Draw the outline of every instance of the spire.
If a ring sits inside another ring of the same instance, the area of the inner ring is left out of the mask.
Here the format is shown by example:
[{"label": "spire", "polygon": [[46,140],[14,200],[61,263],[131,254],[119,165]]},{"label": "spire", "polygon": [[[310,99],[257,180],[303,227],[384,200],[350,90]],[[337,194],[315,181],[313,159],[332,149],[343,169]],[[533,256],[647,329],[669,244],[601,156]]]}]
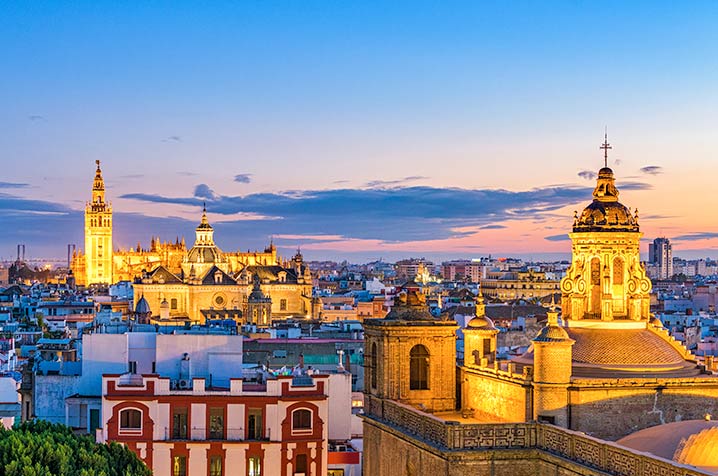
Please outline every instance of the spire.
[{"label": "spire", "polygon": [[604,137],[604,141],[603,143],[599,148],[604,151],[604,168],[608,168],[607,162],[608,154],[608,150],[612,149],[612,146],[608,143],[607,138],[607,128],[606,126]]}]

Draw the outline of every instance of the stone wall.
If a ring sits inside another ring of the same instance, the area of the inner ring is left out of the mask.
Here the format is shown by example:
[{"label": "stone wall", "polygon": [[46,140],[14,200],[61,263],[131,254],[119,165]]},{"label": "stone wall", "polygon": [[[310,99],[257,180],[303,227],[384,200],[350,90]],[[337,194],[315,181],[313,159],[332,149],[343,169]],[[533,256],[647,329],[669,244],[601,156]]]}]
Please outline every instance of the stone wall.
[{"label": "stone wall", "polygon": [[364,422],[364,461],[365,473],[373,476],[420,475],[444,474],[454,476],[464,475],[481,476],[507,475],[518,476],[529,475],[602,476],[608,474],[620,476],[697,476],[707,474],[690,467],[655,457],[573,431],[551,425],[536,423],[496,424],[463,424],[457,421],[447,421],[390,400],[370,399]]},{"label": "stone wall", "polygon": [[624,382],[615,379],[574,381],[569,391],[570,410],[569,427],[603,439],[615,440],[639,430],[660,424],[692,419],[702,419],[706,413],[718,415],[718,387],[713,379],[697,379],[643,379],[639,381],[632,380]]},{"label": "stone wall", "polygon": [[522,422],[532,419],[530,404],[531,386],[520,376],[511,377],[503,372],[489,369],[481,370],[465,368],[461,370],[463,374],[462,391],[462,407],[475,410],[475,416],[486,421],[507,422]]}]

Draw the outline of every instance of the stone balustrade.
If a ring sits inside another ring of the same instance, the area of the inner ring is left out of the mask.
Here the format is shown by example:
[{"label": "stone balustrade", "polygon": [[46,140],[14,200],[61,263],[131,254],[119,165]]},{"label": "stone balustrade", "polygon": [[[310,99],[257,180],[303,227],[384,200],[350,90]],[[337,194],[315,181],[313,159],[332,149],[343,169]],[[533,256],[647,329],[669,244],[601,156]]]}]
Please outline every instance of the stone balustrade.
[{"label": "stone balustrade", "polygon": [[704,476],[708,474],[691,467],[623,447],[615,443],[588,436],[582,433],[547,424],[533,422],[525,423],[463,423],[459,421],[446,420],[394,401],[369,398],[366,416],[399,428],[404,432],[418,439],[444,450],[511,450],[536,449],[573,461],[598,472],[619,476]]}]

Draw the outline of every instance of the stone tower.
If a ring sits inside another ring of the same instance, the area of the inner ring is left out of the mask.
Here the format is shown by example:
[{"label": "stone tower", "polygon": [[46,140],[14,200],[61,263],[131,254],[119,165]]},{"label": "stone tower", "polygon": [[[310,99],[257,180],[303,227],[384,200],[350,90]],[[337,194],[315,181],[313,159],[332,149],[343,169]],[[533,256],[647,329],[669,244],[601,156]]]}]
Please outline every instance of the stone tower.
[{"label": "stone tower", "polygon": [[573,232],[569,234],[572,242],[572,263],[561,283],[562,297],[562,313],[564,320],[571,321],[590,320],[597,321],[629,320],[634,321],[647,321],[649,317],[651,283],[640,260],[639,243],[642,234],[639,230],[638,215],[618,201],[619,193],[616,187],[613,171],[608,166],[599,170],[593,201],[579,215],[575,214]]},{"label": "stone tower", "polygon": [[247,312],[246,323],[256,325],[259,327],[269,327],[271,323],[271,310],[272,302],[271,298],[266,296],[261,289],[261,281],[258,274],[254,274],[253,283],[253,288],[247,300]]},{"label": "stone tower", "polygon": [[534,384],[533,389],[534,411],[533,419],[550,422],[564,427],[568,427],[568,410],[569,406],[568,389],[572,374],[572,347],[575,342],[558,323],[558,314],[553,307],[548,313],[547,324],[532,341],[534,353]]},{"label": "stone tower", "polygon": [[464,337],[464,365],[468,367],[484,367],[493,366],[496,359],[497,337],[499,332],[492,321],[485,315],[485,305],[481,293],[476,297],[475,316],[468,322],[466,327],[463,331]]},{"label": "stone tower", "polygon": [[390,313],[383,319],[373,319],[365,321],[365,393],[371,407],[380,406],[381,399],[388,399],[415,406],[425,411],[432,412],[454,410],[456,405],[456,351],[455,346],[457,325],[455,321],[439,321],[430,314],[424,297],[417,288],[404,289],[395,299],[395,304]]},{"label": "stone tower", "polygon": [[85,217],[85,285],[98,284],[113,284],[113,255],[112,232],[112,206],[105,201],[105,188],[99,159],[95,162],[97,166],[92,191],[92,200],[86,204]]}]

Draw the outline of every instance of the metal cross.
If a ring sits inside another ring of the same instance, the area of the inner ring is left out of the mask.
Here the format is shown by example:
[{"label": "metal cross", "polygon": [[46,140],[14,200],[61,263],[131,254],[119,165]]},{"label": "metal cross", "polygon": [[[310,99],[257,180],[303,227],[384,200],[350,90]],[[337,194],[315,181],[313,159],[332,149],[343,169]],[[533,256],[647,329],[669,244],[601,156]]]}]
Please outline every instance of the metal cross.
[{"label": "metal cross", "polygon": [[608,150],[612,148],[608,142],[607,141],[607,133],[606,131],[604,138],[604,142],[599,148],[603,150],[604,152],[604,157],[605,167],[607,167],[607,164]]}]

